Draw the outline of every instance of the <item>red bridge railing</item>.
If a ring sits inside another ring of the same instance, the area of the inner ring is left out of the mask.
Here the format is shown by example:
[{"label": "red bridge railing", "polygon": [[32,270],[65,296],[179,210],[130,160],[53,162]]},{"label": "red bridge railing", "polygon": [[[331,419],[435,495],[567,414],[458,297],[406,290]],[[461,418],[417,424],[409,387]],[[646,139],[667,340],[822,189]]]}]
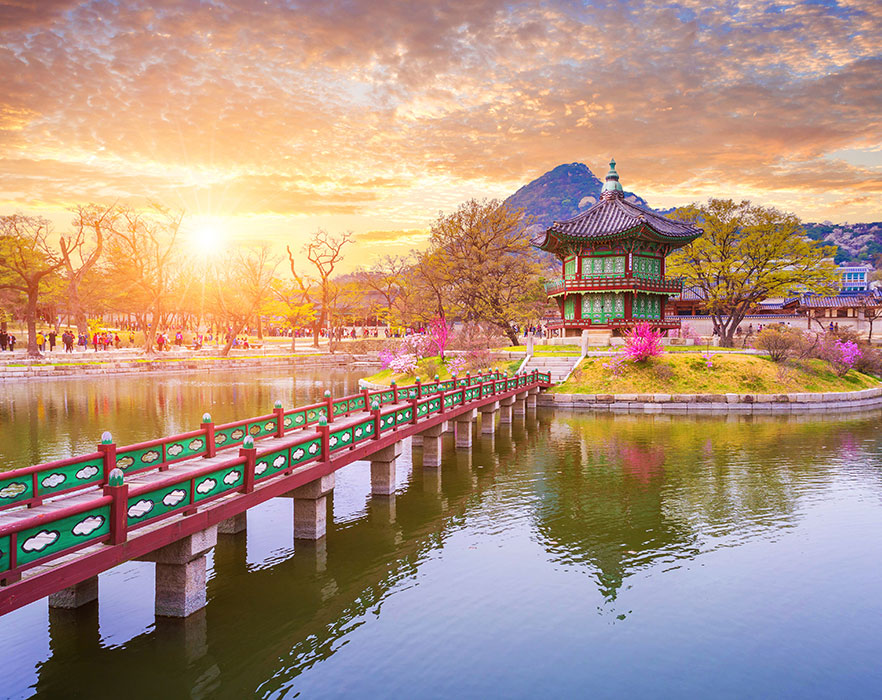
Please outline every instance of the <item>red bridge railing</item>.
[{"label": "red bridge railing", "polygon": [[[260,483],[310,462],[331,460],[333,453],[379,439],[383,434],[468,403],[523,388],[550,385],[550,374],[535,371],[508,377],[497,371],[463,378],[414,384],[333,399],[327,391],[323,402],[286,411],[277,403],[274,413],[220,425],[205,421],[199,430],[117,448],[107,436],[95,453],[0,473],[0,510],[19,506],[21,517],[0,527],[0,584],[17,581],[22,570],[96,543],[124,543],[128,532],[165,516],[193,513],[198,506],[234,492],[249,493]],[[169,472],[168,477],[132,487],[111,480],[111,471],[119,469],[127,475],[152,470],[165,471],[176,462],[197,457],[209,457],[238,445],[238,453],[228,459],[182,473]],[[27,508],[40,505],[44,499],[99,486],[104,489],[101,495],[44,513],[27,515]],[[281,437],[300,428],[302,432],[288,440],[263,447],[247,438]],[[366,415],[358,422],[335,429],[334,418],[349,415],[354,411],[365,411]]]}]

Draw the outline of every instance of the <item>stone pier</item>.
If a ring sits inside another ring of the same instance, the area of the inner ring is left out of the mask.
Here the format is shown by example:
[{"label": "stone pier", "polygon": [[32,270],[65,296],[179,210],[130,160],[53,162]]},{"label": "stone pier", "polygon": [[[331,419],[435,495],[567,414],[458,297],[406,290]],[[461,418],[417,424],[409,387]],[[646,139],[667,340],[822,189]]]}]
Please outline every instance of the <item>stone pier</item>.
[{"label": "stone pier", "polygon": [[499,411],[500,406],[498,401],[495,401],[480,407],[481,417],[481,434],[493,434],[495,429],[495,414]]},{"label": "stone pier", "polygon": [[399,441],[370,455],[371,465],[371,493],[375,496],[393,496],[396,488],[396,460],[401,454],[403,442]]},{"label": "stone pier", "polygon": [[49,608],[72,609],[78,608],[98,599],[98,576],[94,576],[83,581],[49,595]]},{"label": "stone pier", "polygon": [[416,434],[411,437],[411,443],[412,447],[421,447],[423,444],[423,438],[422,434]]},{"label": "stone pier", "polygon": [[423,444],[423,468],[436,468],[441,466],[442,454],[442,435],[445,429],[445,422],[428,428],[422,432]]},{"label": "stone pier", "polygon": [[246,531],[247,527],[247,510],[241,513],[218,523],[218,535],[234,535]]},{"label": "stone pier", "polygon": [[500,425],[512,423],[512,412],[515,401],[515,396],[510,396],[499,400],[500,410],[500,414],[499,421]]},{"label": "stone pier", "polygon": [[540,392],[539,387],[534,387],[529,389],[527,393],[526,404],[526,409],[536,409],[537,405],[537,397]]},{"label": "stone pier", "polygon": [[206,606],[206,555],[217,543],[217,527],[214,526],[185,537],[138,559],[155,563],[155,615],[162,617],[186,617]]},{"label": "stone pier", "polygon": [[325,537],[328,505],[328,496],[333,490],[335,486],[335,476],[333,472],[282,495],[293,499],[294,539],[315,540]]},{"label": "stone pier", "polygon": [[455,448],[470,449],[472,445],[472,424],[477,418],[477,409],[470,409],[455,418]]},{"label": "stone pier", "polygon": [[513,414],[516,416],[526,416],[526,404],[527,392],[524,392],[515,396],[515,402],[513,408]]}]

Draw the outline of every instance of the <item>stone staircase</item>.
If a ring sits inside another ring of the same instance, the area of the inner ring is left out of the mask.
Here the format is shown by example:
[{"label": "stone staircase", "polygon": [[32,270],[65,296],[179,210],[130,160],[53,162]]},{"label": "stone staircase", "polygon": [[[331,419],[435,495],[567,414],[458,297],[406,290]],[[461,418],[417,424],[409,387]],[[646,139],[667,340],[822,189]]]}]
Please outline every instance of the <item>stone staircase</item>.
[{"label": "stone staircase", "polygon": [[559,383],[563,381],[572,370],[581,358],[575,355],[569,356],[537,356],[533,355],[529,360],[524,368],[528,372],[536,369],[544,373],[550,373],[552,382]]}]

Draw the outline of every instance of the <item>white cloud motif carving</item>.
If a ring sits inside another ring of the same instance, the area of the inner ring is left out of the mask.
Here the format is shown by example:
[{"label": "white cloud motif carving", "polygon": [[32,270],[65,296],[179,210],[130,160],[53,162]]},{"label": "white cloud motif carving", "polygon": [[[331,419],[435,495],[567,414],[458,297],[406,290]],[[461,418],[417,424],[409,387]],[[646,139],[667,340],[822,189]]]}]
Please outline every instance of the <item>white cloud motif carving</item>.
[{"label": "white cloud motif carving", "polygon": [[200,439],[195,439],[190,442],[188,446],[191,451],[195,451],[199,450],[203,448],[203,441]]},{"label": "white cloud motif carving", "polygon": [[152,510],[154,506],[153,500],[141,499],[127,509],[127,513],[130,518],[141,518]]},{"label": "white cloud motif carving", "polygon": [[223,482],[227,485],[231,485],[237,482],[241,478],[241,473],[237,470],[233,470],[225,475],[223,478]]},{"label": "white cloud motif carving", "polygon": [[134,459],[130,456],[126,456],[121,458],[117,460],[117,466],[122,469],[126,469],[134,463]]},{"label": "white cloud motif carving", "polygon": [[42,551],[47,547],[54,543],[59,537],[60,533],[56,531],[50,531],[42,530],[25,541],[22,545],[23,552],[38,552]]},{"label": "white cloud motif carving", "polygon": [[179,504],[186,496],[186,491],[179,489],[172,490],[163,497],[162,502],[166,507],[173,507]]},{"label": "white cloud motif carving", "polygon": [[308,452],[313,455],[315,454],[319,451],[319,447],[318,443],[313,443],[308,447]]},{"label": "white cloud motif carving", "polygon": [[298,460],[302,458],[305,454],[305,451],[301,448],[299,448],[292,452],[292,457],[294,460]]},{"label": "white cloud motif carving", "polygon": [[355,429],[355,437],[357,438],[362,436],[363,432],[362,428],[360,427],[359,427]]},{"label": "white cloud motif carving", "polygon": [[209,492],[215,488],[217,484],[216,480],[210,478],[202,481],[196,488],[197,492],[201,494],[205,494]]},{"label": "white cloud motif carving", "polygon": [[174,444],[169,446],[166,451],[167,455],[174,457],[178,456],[182,453],[184,449],[182,445],[178,444]]},{"label": "white cloud motif carving", "polygon": [[335,436],[330,436],[329,441],[329,446],[332,447],[336,446],[338,442],[338,438]]},{"label": "white cloud motif carving", "polygon": [[367,424],[365,427],[365,432],[367,433],[371,433],[372,431],[373,426],[371,424]]},{"label": "white cloud motif carving", "polygon": [[99,470],[96,466],[92,465],[88,465],[77,471],[75,475],[77,479],[83,480],[91,478],[97,474]]},{"label": "white cloud motif carving", "polygon": [[0,489],[0,498],[7,499],[15,498],[17,496],[23,493],[27,490],[27,486],[23,483],[19,482],[13,482]]},{"label": "white cloud motif carving", "polygon": [[261,462],[256,463],[255,468],[255,474],[258,475],[263,474],[266,470],[268,466],[266,462],[261,461]]},{"label": "white cloud motif carving", "polygon": [[297,415],[294,420],[295,423],[302,423],[304,420],[303,416],[301,415]]},{"label": "white cloud motif carving", "polygon": [[264,429],[268,431],[273,430],[276,428],[275,423],[271,422],[269,422],[264,425]]},{"label": "white cloud motif carving", "polygon": [[42,479],[41,484],[44,487],[49,488],[53,488],[59,485],[65,481],[66,477],[64,474],[54,473]]},{"label": "white cloud motif carving", "polygon": [[217,445],[221,445],[225,443],[228,439],[226,434],[222,433],[215,435],[215,442]]},{"label": "white cloud motif carving", "polygon": [[233,439],[237,440],[243,437],[245,433],[242,429],[236,429],[230,434]]},{"label": "white cloud motif carving", "polygon": [[102,526],[105,521],[104,516],[92,515],[77,523],[72,530],[72,533],[77,536],[87,536]]},{"label": "white cloud motif carving", "polygon": [[156,461],[160,459],[161,456],[159,452],[154,450],[146,452],[140,458],[143,463],[149,464]]},{"label": "white cloud motif carving", "polygon": [[344,433],[341,437],[341,439],[344,443],[350,441],[351,437],[349,433]]},{"label": "white cloud motif carving", "polygon": [[273,461],[273,465],[275,468],[279,468],[285,465],[287,459],[282,455],[278,455]]}]

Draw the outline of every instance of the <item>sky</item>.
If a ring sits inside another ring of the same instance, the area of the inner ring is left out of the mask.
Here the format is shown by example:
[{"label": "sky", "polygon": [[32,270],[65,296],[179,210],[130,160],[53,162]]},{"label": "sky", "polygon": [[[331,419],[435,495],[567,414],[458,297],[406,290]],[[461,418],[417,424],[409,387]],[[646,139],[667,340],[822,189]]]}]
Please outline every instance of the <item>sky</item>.
[{"label": "sky", "polygon": [[882,4],[877,0],[817,0],[810,2],[557,2],[338,0],[307,2],[280,0],[0,0],[0,215],[17,211],[46,215],[62,231],[70,222],[69,207],[91,201],[142,204],[149,199],[186,211],[185,227],[205,239],[250,240],[298,249],[316,228],[356,233],[345,266],[368,265],[379,256],[423,246],[432,220],[470,198],[503,198],[560,163],[583,162],[602,178],[613,155],[624,186],[660,208],[718,197],[750,200],[794,212],[806,221],[882,221]]}]

